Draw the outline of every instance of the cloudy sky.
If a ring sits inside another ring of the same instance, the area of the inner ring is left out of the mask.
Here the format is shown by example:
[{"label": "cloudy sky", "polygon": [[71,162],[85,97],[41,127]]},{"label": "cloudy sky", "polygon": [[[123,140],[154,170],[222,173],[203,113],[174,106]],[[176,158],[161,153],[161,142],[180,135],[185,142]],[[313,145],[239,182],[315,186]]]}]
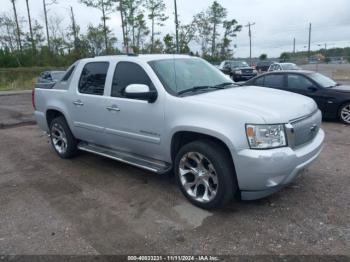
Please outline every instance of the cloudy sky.
[{"label": "cloudy sky", "polygon": [[[235,0],[218,0],[228,11],[228,18],[235,18],[240,24],[245,25],[249,22],[257,23],[252,27],[253,57],[265,53],[270,57],[277,56],[284,51],[292,51],[294,36],[296,40],[296,50],[306,50],[308,39],[308,28],[310,21],[313,25],[311,47],[314,50],[321,48],[317,45],[323,45],[327,43],[328,47],[339,47],[350,46],[350,0]],[[57,15],[64,18],[63,24],[67,26],[69,22],[69,7],[73,6],[77,21],[83,32],[90,23],[95,25],[100,22],[100,13],[97,9],[85,7],[76,0],[58,0],[58,4],[50,6],[49,15]],[[190,22],[194,14],[206,9],[213,0],[177,0],[179,17],[184,24]],[[249,42],[248,31],[245,27],[238,35],[234,42],[237,46],[236,57],[249,57]],[[167,13],[170,18],[161,30],[163,35],[174,32],[173,0],[164,0],[167,7]],[[42,0],[28,0],[31,4],[31,12],[33,17],[43,23]],[[120,17],[115,12],[108,23],[119,40],[119,46],[122,38]],[[10,0],[0,0],[0,12],[12,13]],[[25,0],[17,0],[17,8],[20,16],[26,17]],[[198,49],[198,45],[194,43],[190,46],[194,49]]]}]

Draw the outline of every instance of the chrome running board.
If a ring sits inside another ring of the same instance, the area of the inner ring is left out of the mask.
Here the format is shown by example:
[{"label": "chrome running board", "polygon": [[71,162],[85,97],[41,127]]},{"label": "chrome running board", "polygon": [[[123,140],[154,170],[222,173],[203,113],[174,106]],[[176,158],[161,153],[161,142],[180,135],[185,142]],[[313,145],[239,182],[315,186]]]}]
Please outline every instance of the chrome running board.
[{"label": "chrome running board", "polygon": [[167,173],[171,169],[171,165],[167,163],[153,159],[144,157],[137,155],[108,148],[92,144],[89,144],[85,142],[78,143],[78,149],[84,151],[102,156],[115,160],[137,167],[159,174]]}]

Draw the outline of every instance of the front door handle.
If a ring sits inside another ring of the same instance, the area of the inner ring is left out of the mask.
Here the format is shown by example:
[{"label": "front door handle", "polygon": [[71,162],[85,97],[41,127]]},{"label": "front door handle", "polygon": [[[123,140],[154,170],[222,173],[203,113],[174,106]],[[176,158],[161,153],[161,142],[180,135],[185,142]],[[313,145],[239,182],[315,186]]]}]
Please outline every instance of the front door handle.
[{"label": "front door handle", "polygon": [[83,106],[84,104],[81,100],[77,100],[73,102],[74,105],[79,106]]},{"label": "front door handle", "polygon": [[113,106],[108,106],[106,109],[109,111],[114,111],[119,112],[120,110],[120,108],[116,105],[111,105]]}]

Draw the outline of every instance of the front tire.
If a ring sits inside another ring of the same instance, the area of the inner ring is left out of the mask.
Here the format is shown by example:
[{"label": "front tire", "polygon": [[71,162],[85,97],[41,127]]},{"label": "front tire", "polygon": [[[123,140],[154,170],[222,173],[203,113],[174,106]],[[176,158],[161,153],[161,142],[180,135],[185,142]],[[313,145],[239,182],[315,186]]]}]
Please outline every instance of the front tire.
[{"label": "front tire", "polygon": [[66,159],[74,157],[77,153],[77,141],[73,135],[64,117],[60,116],[52,120],[51,124],[50,125],[50,137],[52,146],[58,155],[62,158]]},{"label": "front tire", "polygon": [[221,145],[211,141],[204,140],[192,142],[182,147],[175,158],[175,174],[177,182],[184,196],[193,204],[204,209],[208,209],[221,208],[231,201],[238,190],[235,173],[232,160],[228,153]]},{"label": "front tire", "polygon": [[341,106],[340,110],[339,111],[339,119],[344,123],[350,125],[350,102],[347,103]]}]

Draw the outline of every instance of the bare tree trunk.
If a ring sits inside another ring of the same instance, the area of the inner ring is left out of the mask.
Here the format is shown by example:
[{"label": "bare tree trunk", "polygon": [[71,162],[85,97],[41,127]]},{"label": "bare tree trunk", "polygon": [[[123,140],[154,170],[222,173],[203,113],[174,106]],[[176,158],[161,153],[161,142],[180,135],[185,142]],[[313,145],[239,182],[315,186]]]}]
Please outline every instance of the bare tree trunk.
[{"label": "bare tree trunk", "polygon": [[213,30],[212,45],[212,55],[213,57],[215,52],[215,48],[216,42],[215,44],[216,40],[216,25],[214,22]]},{"label": "bare tree trunk", "polygon": [[105,45],[106,51],[105,49],[105,54],[108,54],[108,41],[107,34],[106,19],[105,9],[104,5],[104,1],[102,0],[102,8],[103,18],[102,16],[103,20],[104,34],[105,41]]},{"label": "bare tree trunk", "polygon": [[22,46],[20,34],[20,30],[18,20],[17,13],[16,9],[15,0],[11,0],[13,7],[13,8],[15,19],[17,30],[17,39],[20,51],[22,52]]},{"label": "bare tree trunk", "polygon": [[138,50],[140,51],[140,42],[141,30],[142,29],[138,28],[138,31],[136,39],[136,45]]},{"label": "bare tree trunk", "polygon": [[26,0],[26,4],[28,16],[29,27],[31,39],[31,41],[33,52],[34,53],[36,52],[36,48],[34,39],[33,34],[32,25],[30,12],[29,5],[29,0]]},{"label": "bare tree trunk", "polygon": [[74,14],[72,6],[71,7],[71,11],[72,27],[74,39],[74,48],[75,52],[79,51],[78,42],[77,30],[76,27]]},{"label": "bare tree trunk", "polygon": [[49,31],[48,24],[47,13],[46,4],[45,0],[43,0],[44,13],[45,19],[46,31],[47,39],[48,49],[51,50],[50,43]]},{"label": "bare tree trunk", "polygon": [[151,32],[152,30],[151,35],[151,53],[153,53],[154,47],[154,16],[152,19],[152,27]]},{"label": "bare tree trunk", "polygon": [[7,35],[10,37],[8,37],[10,49],[10,50],[12,54],[15,50],[14,45],[12,40],[12,36],[11,38],[10,36],[12,33],[10,29],[8,24],[6,24]]},{"label": "bare tree trunk", "polygon": [[124,22],[123,7],[123,0],[120,0],[120,13],[122,26],[123,40],[124,47],[126,47],[126,53],[128,53],[128,44],[126,39],[125,26]]}]

